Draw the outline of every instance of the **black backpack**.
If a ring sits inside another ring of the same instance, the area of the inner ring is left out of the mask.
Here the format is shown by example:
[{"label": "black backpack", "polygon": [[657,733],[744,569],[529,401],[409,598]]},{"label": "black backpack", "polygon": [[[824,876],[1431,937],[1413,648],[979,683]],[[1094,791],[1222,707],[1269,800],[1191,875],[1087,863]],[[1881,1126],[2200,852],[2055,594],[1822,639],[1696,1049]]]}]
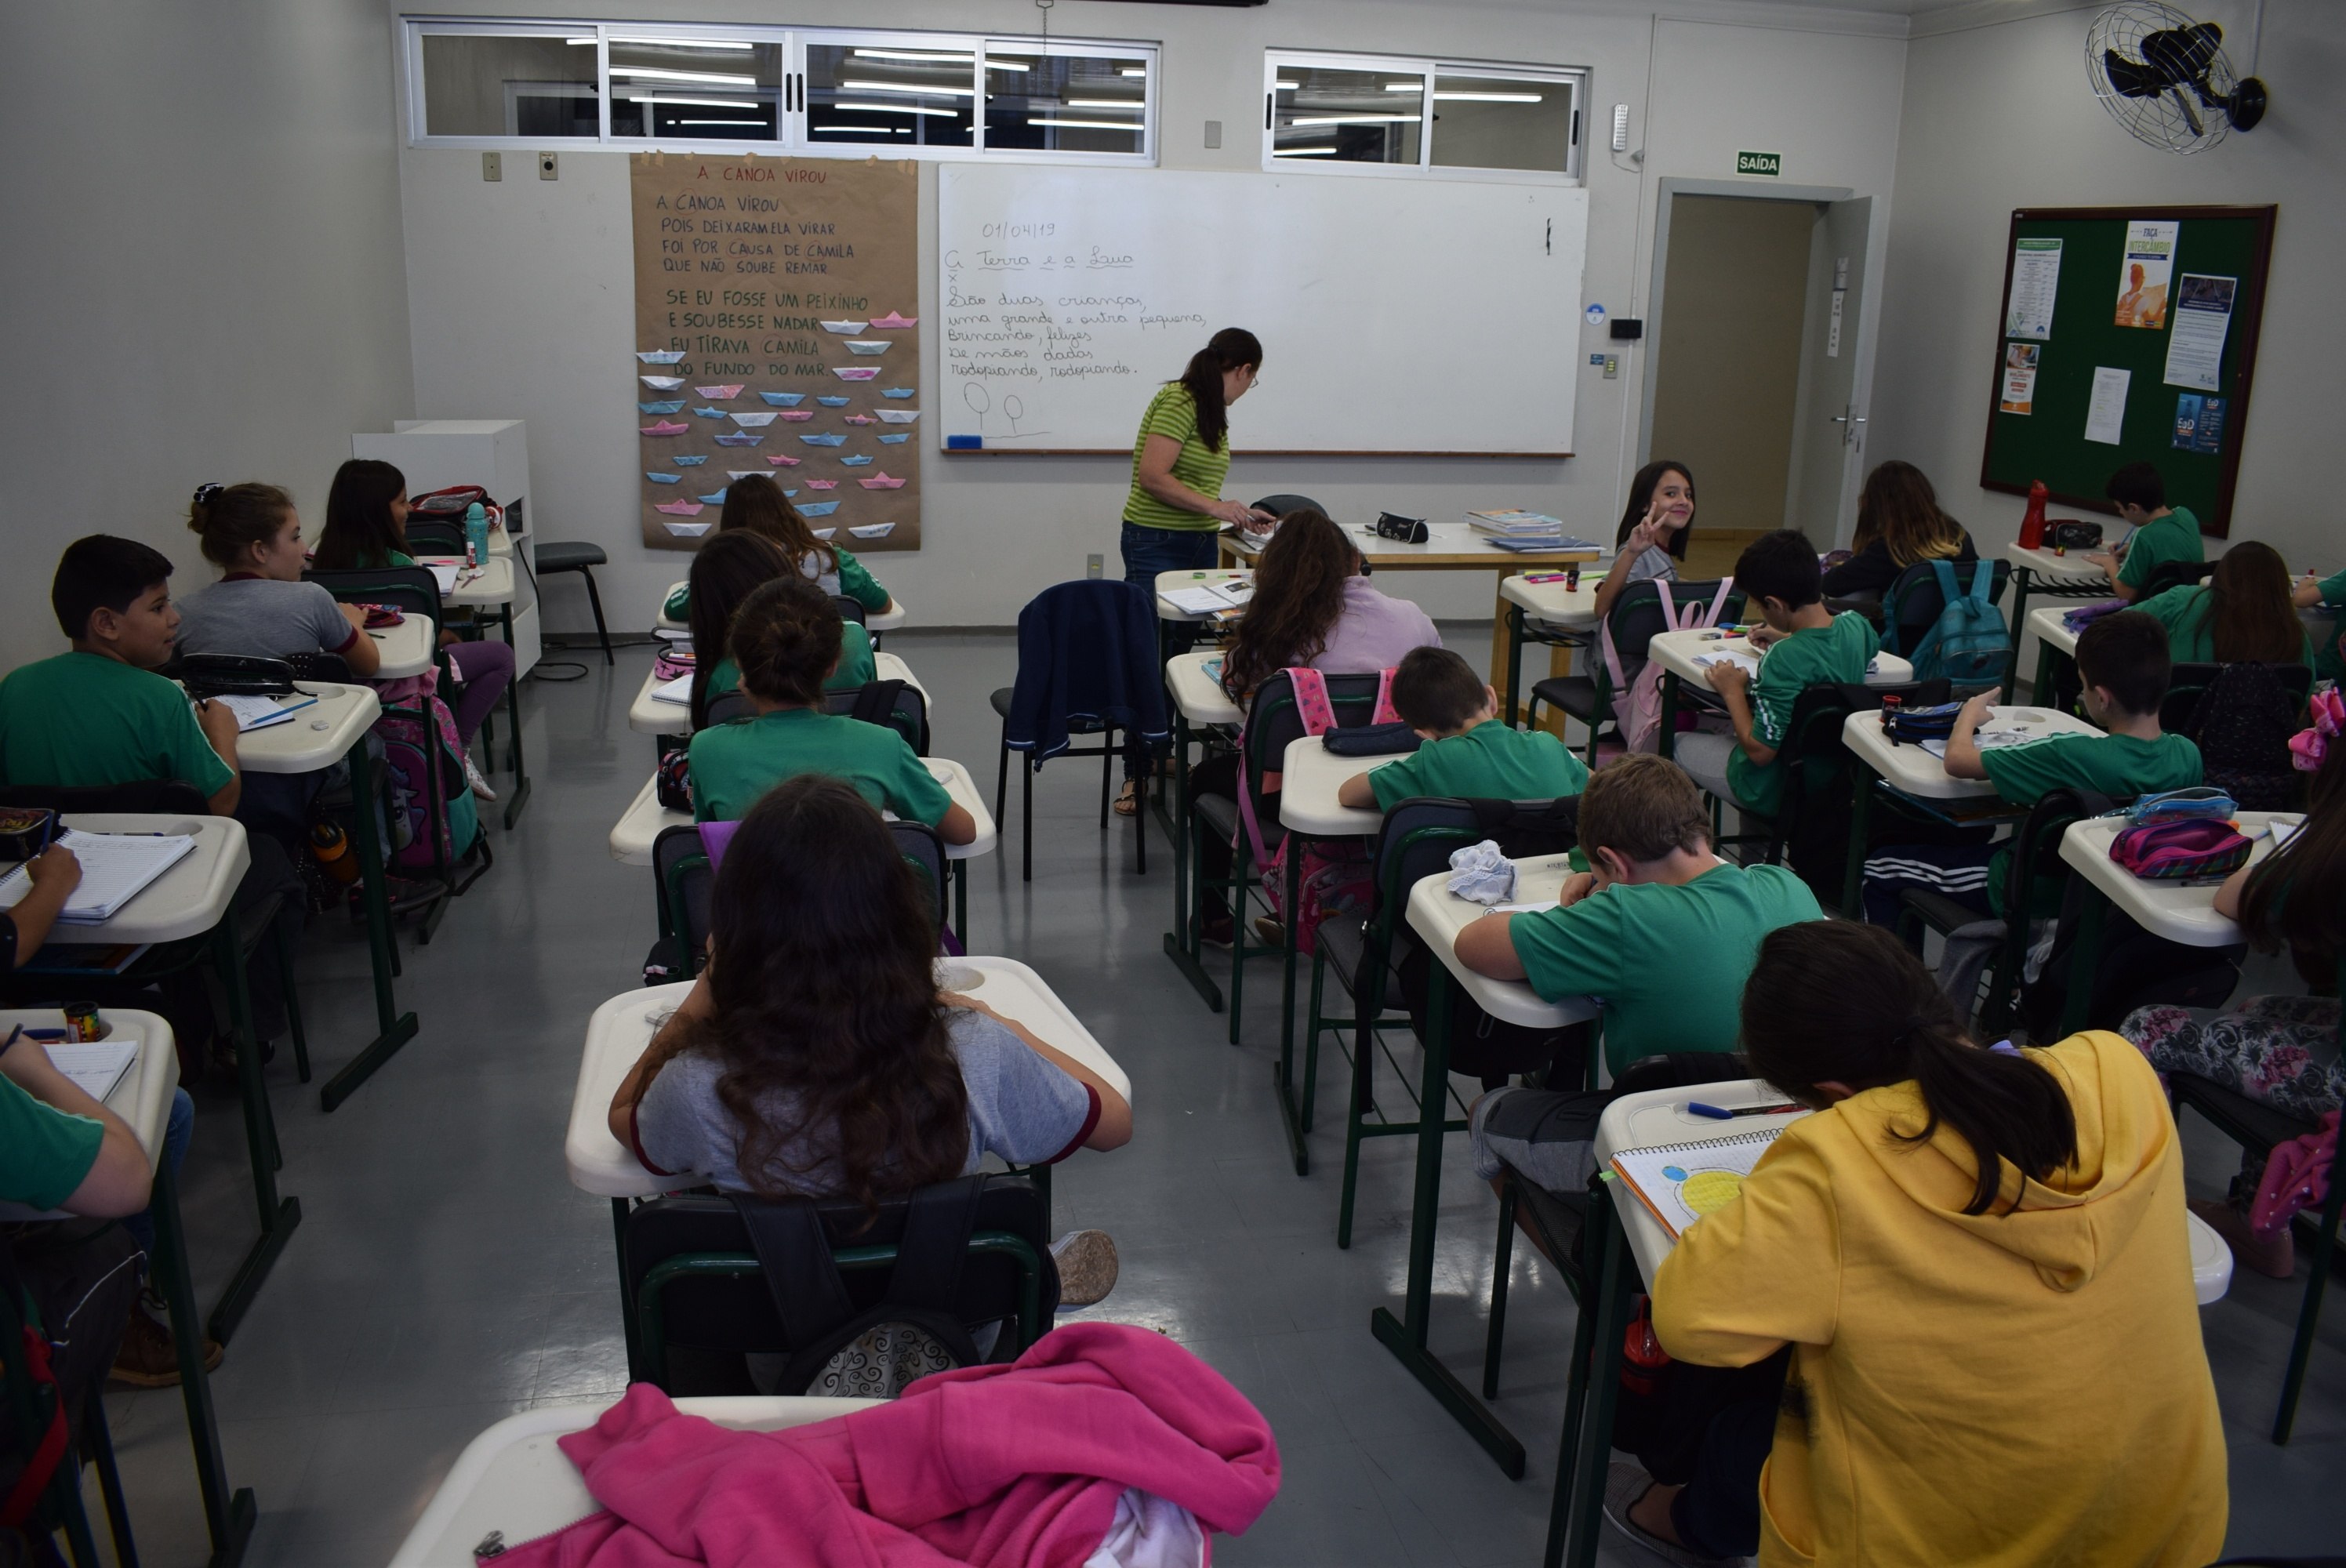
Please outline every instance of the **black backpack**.
[{"label": "black backpack", "polygon": [[2253,662],[2222,665],[2200,696],[2183,731],[2201,750],[2204,783],[2225,790],[2243,809],[2291,809],[2298,801],[2299,781],[2288,743],[2298,726],[2301,703],[2284,687],[2272,667]]}]

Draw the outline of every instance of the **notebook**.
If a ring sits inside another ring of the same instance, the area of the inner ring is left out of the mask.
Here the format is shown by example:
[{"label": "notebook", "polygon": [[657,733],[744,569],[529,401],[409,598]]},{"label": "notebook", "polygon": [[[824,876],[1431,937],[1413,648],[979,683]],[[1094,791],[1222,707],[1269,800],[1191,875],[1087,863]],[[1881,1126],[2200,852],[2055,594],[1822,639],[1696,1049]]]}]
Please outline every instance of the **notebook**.
[{"label": "notebook", "polygon": [[1692,662],[1698,667],[1708,668],[1722,665],[1737,665],[1756,678],[1761,662],[1760,654],[1747,645],[1732,648],[1725,647],[1701,652],[1693,656]]},{"label": "notebook", "polygon": [[108,1039],[97,1041],[56,1043],[46,1047],[52,1062],[71,1082],[102,1103],[114,1092],[137,1059],[138,1046],[136,1039]]},{"label": "notebook", "polygon": [[[94,833],[70,829],[56,841],[74,852],[80,862],[84,876],[58,918],[65,924],[97,924],[106,921],[174,864],[194,850],[195,838],[186,835]],[[22,866],[0,881],[0,908],[12,907],[29,892],[32,881]]]},{"label": "notebook", "polygon": [[1194,616],[1214,616],[1243,607],[1254,592],[1253,584],[1245,582],[1232,582],[1225,584],[1197,585],[1167,590],[1162,596],[1168,604],[1185,614]]},{"label": "notebook", "polygon": [[1699,1217],[1726,1206],[1739,1195],[1742,1182],[1782,1131],[1784,1123],[1798,1117],[1770,1117],[1772,1125],[1716,1139],[1631,1149],[1613,1156],[1611,1169],[1675,1239]]},{"label": "notebook", "polygon": [[317,704],[317,696],[298,691],[292,696],[281,698],[274,696],[230,694],[212,699],[222,704],[238,717],[240,732],[249,732],[290,721],[295,711]]},{"label": "notebook", "polygon": [[[2016,729],[1994,729],[1982,728],[1974,730],[1974,738],[1977,749],[1985,750],[2022,744],[2047,738],[2045,733]],[[1926,753],[1943,760],[1947,746],[1947,738],[1934,738],[1920,742]]]},{"label": "notebook", "polygon": [[688,674],[655,687],[650,694],[653,700],[678,705],[689,706],[690,691],[693,677]]}]

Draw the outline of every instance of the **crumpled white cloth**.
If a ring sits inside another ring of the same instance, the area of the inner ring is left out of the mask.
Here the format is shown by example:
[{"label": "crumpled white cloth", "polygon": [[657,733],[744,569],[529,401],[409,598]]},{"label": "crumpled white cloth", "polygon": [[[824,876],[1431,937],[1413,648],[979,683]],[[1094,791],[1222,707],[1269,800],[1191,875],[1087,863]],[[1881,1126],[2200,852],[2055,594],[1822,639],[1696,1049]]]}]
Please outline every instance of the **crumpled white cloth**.
[{"label": "crumpled white cloth", "polygon": [[1111,1526],[1097,1550],[1087,1559],[1083,1568],[1205,1568],[1206,1535],[1188,1509],[1137,1488],[1129,1488],[1120,1496]]},{"label": "crumpled white cloth", "polygon": [[1453,874],[1446,884],[1450,892],[1471,901],[1489,905],[1508,901],[1515,887],[1515,871],[1494,840],[1487,840],[1454,851],[1449,860]]}]

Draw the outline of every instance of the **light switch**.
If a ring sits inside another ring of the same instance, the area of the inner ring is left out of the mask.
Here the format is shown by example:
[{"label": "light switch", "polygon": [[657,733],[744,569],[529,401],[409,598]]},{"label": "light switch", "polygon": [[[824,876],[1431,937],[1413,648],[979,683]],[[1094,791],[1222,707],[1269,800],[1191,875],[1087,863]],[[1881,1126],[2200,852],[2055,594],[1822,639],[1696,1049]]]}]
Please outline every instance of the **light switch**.
[{"label": "light switch", "polygon": [[541,152],[538,156],[538,163],[539,174],[542,180],[555,180],[558,178],[557,154],[551,152]]},{"label": "light switch", "polygon": [[1608,381],[1618,380],[1620,358],[1617,354],[1608,354],[1604,357],[1603,378]]},{"label": "light switch", "polygon": [[482,155],[482,178],[488,182],[497,182],[502,180],[502,166],[501,154],[494,151],[484,151]]},{"label": "light switch", "polygon": [[1222,145],[1223,126],[1220,120],[1209,120],[1204,123],[1204,147],[1209,149],[1219,149]]}]

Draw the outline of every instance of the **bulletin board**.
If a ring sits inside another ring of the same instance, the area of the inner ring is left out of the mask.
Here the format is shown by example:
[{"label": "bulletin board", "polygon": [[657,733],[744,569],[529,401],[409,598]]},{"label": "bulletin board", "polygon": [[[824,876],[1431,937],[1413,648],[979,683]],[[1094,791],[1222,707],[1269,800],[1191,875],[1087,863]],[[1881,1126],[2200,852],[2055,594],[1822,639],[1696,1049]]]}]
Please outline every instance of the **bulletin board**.
[{"label": "bulletin board", "polygon": [[[2277,207],[2028,208],[2012,213],[1980,484],[1985,488],[2025,495],[2033,481],[2044,481],[2056,504],[2094,511],[2115,511],[2102,494],[2108,475],[2124,463],[2147,460],[2162,471],[2169,504],[2190,508],[2207,534],[2227,537],[2245,435]],[[2121,410],[2110,395],[2115,372],[2127,372]]]},{"label": "bulletin board", "polygon": [[772,476],[817,535],[857,553],[916,549],[920,540],[920,322],[916,270],[917,167],[912,163],[641,153],[631,157],[637,337],[628,367],[642,540],[654,548],[693,550],[715,530],[729,485],[750,473]]}]

